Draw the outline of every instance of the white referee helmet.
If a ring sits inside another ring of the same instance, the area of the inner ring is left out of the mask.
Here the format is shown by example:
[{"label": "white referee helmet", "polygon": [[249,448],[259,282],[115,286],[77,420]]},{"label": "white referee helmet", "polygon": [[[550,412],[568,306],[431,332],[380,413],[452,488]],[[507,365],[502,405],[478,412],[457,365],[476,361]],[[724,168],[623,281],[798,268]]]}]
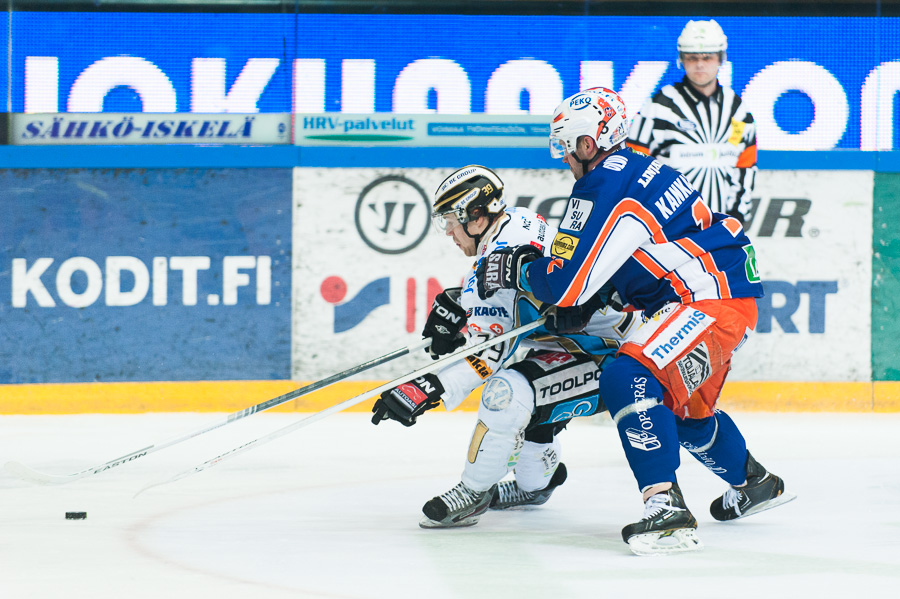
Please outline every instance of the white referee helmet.
[{"label": "white referee helmet", "polygon": [[685,26],[677,40],[677,48],[679,55],[679,67],[681,62],[680,55],[688,53],[719,53],[721,62],[724,62],[727,48],[727,38],[723,30],[715,20],[703,21],[695,21],[691,20]]},{"label": "white referee helmet", "polygon": [[567,154],[573,154],[576,150],[578,138],[588,136],[594,139],[600,151],[608,150],[619,145],[627,138],[628,130],[625,104],[616,92],[601,86],[585,90],[566,99],[556,108],[551,124],[550,143],[551,155],[555,158],[561,158]]}]

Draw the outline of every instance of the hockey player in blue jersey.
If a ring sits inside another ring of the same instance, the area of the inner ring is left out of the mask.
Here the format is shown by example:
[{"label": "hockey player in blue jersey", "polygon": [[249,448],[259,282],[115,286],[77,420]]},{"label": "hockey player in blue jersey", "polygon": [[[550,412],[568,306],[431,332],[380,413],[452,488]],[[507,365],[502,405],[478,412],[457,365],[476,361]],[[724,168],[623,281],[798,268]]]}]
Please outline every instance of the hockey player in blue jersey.
[{"label": "hockey player in blue jersey", "polygon": [[[425,503],[420,527],[432,529],[475,525],[487,510],[544,504],[568,474],[560,458],[560,444],[556,437],[570,419],[606,409],[599,400],[596,382],[605,363],[612,362],[620,341],[635,327],[636,316],[605,309],[594,312],[582,331],[571,334],[559,333],[565,319],[554,313],[548,322],[525,336],[508,341],[382,393],[373,407],[375,425],[388,418],[410,427],[422,413],[443,403],[446,410],[456,409],[473,390],[484,384],[478,410],[478,421],[471,437],[460,483]],[[542,254],[557,231],[538,214],[522,207],[507,207],[504,200],[504,183],[492,170],[475,164],[456,170],[439,185],[434,196],[434,222],[473,263],[464,276],[463,287],[445,290],[436,297],[422,335],[433,339],[429,351],[434,358],[454,351],[462,345],[480,343],[515,327],[533,322],[549,308],[529,294],[514,290],[502,290],[485,300],[477,296],[474,262],[497,248],[526,244]],[[520,346],[530,351],[516,362],[514,354]],[[513,480],[500,480],[513,471]]]},{"label": "hockey player in blue jersey", "polygon": [[757,323],[755,298],[763,295],[752,245],[737,219],[711,211],[682,175],[657,160],[626,149],[627,125],[624,105],[615,91],[594,87],[564,100],[555,111],[551,126],[551,153],[565,162],[576,179],[558,234],[551,244],[551,256],[545,257],[526,246],[499,249],[485,258],[477,274],[480,296],[487,297],[504,288],[531,292],[537,299],[565,308],[598,302],[642,311],[645,323],[624,342],[617,359],[600,375],[600,392],[616,424],[622,444],[646,505],[642,520],[625,527],[621,533],[633,552],[643,555],[702,549],[696,533],[697,521],[686,506],[676,478],[680,445],[731,486],[709,508],[716,520],[734,520],[780,504],[794,497],[784,492],[784,481],[768,471],[747,452],[745,439],[729,416],[715,408],[733,356]]}]

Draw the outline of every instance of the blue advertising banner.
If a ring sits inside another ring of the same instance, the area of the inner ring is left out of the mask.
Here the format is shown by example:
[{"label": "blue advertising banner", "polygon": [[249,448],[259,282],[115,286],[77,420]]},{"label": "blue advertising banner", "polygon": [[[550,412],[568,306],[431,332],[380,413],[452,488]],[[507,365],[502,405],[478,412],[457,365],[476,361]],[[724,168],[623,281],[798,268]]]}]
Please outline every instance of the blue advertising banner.
[{"label": "blue advertising banner", "polygon": [[0,384],[31,383],[289,379],[290,375],[291,323],[291,169],[246,169],[0,170],[0,307]]},{"label": "blue advertising banner", "polygon": [[[12,107],[15,112],[253,112],[438,113],[547,114],[564,97],[592,85],[613,86],[634,112],[658,88],[683,76],[676,63],[675,40],[689,17],[559,17],[439,15],[181,14],[15,12],[12,17]],[[900,147],[893,105],[900,83],[900,18],[777,17],[723,17],[718,20],[729,37],[728,60],[719,77],[744,95],[759,123],[760,149],[815,150],[842,148],[885,150]]]},{"label": "blue advertising banner", "polygon": [[[8,76],[0,76],[0,101],[2,104],[3,112],[9,112],[11,108],[11,98],[9,94],[9,80]],[[3,39],[8,39],[9,30],[8,25],[9,21],[8,16],[9,12],[3,12],[0,16],[0,35],[4,36]],[[5,73],[9,74],[8,52],[2,52],[0,56],[0,73]],[[0,140],[1,143],[6,140]]]}]

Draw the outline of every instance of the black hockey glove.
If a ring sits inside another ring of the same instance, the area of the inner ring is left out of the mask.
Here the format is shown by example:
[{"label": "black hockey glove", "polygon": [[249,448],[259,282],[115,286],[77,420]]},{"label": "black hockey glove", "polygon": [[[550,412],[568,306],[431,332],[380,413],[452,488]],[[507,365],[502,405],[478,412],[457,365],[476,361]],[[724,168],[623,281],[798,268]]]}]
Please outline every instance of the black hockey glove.
[{"label": "black hockey glove", "polygon": [[551,334],[573,334],[582,331],[595,313],[599,310],[609,307],[620,312],[624,307],[619,294],[611,282],[608,282],[583,305],[566,307],[555,307],[547,312],[547,319],[544,326]]},{"label": "black hockey glove", "polygon": [[441,356],[451,353],[466,343],[466,337],[460,332],[467,322],[465,310],[459,304],[462,289],[458,287],[446,289],[436,296],[421,335],[432,340],[431,345],[424,349],[435,360]]},{"label": "black hockey glove", "polygon": [[515,289],[524,290],[520,277],[522,266],[544,256],[543,252],[531,245],[522,246],[502,248],[487,255],[480,261],[476,270],[476,277],[478,293],[481,299],[486,299],[490,297],[499,289]]},{"label": "black hockey glove", "polygon": [[380,398],[374,403],[372,423],[378,425],[382,420],[393,419],[408,427],[415,424],[417,416],[423,412],[436,407],[440,404],[441,399],[444,389],[437,376],[433,374],[426,374],[421,377],[398,386],[382,393]]},{"label": "black hockey glove", "polygon": [[600,289],[586,304],[591,309],[591,313],[607,307],[617,311],[622,311],[625,306],[618,292],[611,282],[606,282]]},{"label": "black hockey glove", "polygon": [[582,306],[573,306],[569,307],[555,307],[548,312],[544,326],[549,333],[553,334],[572,334],[577,333],[583,330],[591,318],[595,311]]}]

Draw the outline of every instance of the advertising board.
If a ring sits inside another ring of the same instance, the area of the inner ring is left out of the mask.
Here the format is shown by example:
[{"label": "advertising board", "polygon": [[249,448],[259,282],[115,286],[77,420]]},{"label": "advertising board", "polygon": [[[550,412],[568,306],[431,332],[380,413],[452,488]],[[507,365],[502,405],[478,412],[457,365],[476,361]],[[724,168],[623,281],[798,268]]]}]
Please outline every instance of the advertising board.
[{"label": "advertising board", "polygon": [[291,186],[289,169],[207,169],[47,170],[0,170],[0,202],[4,216],[0,223],[0,320],[5,340],[0,346],[0,383],[38,383],[288,379],[290,375]]},{"label": "advertising board", "polygon": [[[424,15],[128,13],[30,12],[14,12],[7,34],[12,43],[10,56],[0,53],[1,72],[10,72],[10,112],[69,112],[324,113],[549,114],[561,99],[587,87],[601,85],[618,90],[633,114],[658,87],[682,78],[675,50],[677,37],[689,17],[591,16],[587,17]],[[728,60],[719,76],[742,94],[758,123],[761,150],[888,149],[900,147],[893,100],[900,85],[900,18],[776,17],[722,17],[718,19],[728,37]]]},{"label": "advertising board", "polygon": [[291,143],[291,114],[186,114],[146,113],[39,113],[35,114],[13,114],[9,134],[9,142],[14,145],[113,145],[132,144],[151,145],[155,144],[270,145]]},{"label": "advertising board", "polygon": [[[294,259],[294,333],[293,378],[314,379],[417,340],[434,295],[445,286],[457,286],[474,261],[463,256],[449,239],[444,239],[427,223],[431,193],[452,169],[327,169],[303,168],[295,170]],[[870,376],[869,316],[871,275],[870,252],[872,197],[871,172],[762,172],[754,194],[754,210],[749,225],[767,295],[759,301],[759,328],[737,355],[730,381],[866,381]],[[506,186],[506,203],[534,209],[556,226],[562,218],[573,181],[569,171],[542,169],[496,169]],[[402,375],[405,364],[391,363],[369,376],[386,378]]]}]

